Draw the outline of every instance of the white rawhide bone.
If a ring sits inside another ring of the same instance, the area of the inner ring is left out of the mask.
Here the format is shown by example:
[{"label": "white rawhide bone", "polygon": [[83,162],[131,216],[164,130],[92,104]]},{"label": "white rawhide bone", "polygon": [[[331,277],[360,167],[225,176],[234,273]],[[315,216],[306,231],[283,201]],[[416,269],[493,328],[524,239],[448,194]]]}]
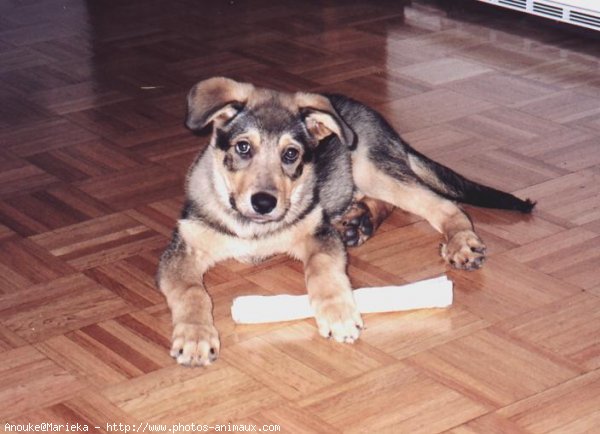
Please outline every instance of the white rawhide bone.
[{"label": "white rawhide bone", "polygon": [[[445,276],[439,277],[399,286],[371,287],[357,289],[353,291],[358,308],[361,313],[374,313],[400,311],[425,308],[443,308],[451,305],[453,301],[453,283]],[[266,323],[295,320],[313,317],[314,313],[307,295],[278,295],[274,296],[241,296],[234,299],[231,309],[232,318],[236,323],[245,324]]]}]

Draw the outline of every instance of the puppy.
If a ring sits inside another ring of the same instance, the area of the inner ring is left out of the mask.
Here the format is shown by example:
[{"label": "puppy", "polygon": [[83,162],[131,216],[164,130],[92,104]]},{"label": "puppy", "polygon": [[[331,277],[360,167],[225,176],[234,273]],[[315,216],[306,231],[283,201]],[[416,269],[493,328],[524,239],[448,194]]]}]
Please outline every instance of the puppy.
[{"label": "puppy", "polygon": [[307,289],[320,335],[351,344],[359,337],[363,322],[355,304],[346,270],[345,244],[357,244],[365,240],[394,205],[423,217],[445,237],[440,254],[453,267],[469,270],[479,268],[484,260],[485,246],[474,230],[470,219],[454,202],[458,201],[482,206],[530,212],[534,204],[511,195],[470,181],[411,149],[379,114],[362,104],[343,96],[306,93],[282,93],[219,77],[198,82],[189,93],[186,126],[197,132],[211,126],[210,144],[192,164],[186,183],[187,200],[170,244],[161,258],[156,280],[172,311],[173,331],[171,355],[182,365],[205,366],[217,359],[220,347],[218,333],[213,324],[212,303],[203,283],[203,274],[215,263],[230,258],[246,261],[256,261],[278,253],[285,253],[303,262]]}]

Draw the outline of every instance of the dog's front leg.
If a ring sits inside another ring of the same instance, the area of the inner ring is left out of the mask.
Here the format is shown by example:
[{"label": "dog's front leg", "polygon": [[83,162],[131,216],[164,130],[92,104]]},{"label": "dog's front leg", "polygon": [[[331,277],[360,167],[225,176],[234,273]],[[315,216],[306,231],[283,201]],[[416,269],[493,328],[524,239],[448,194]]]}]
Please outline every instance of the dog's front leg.
[{"label": "dog's front leg", "polygon": [[353,343],[358,337],[363,326],[361,317],[355,303],[349,279],[346,272],[346,252],[338,233],[331,227],[327,227],[314,235],[307,237],[301,247],[300,258],[304,262],[306,283],[311,304],[315,312],[315,316],[319,332],[323,337],[332,337],[339,342]]},{"label": "dog's front leg", "polygon": [[211,298],[203,286],[203,275],[211,264],[202,254],[186,247],[184,242],[176,237],[162,257],[157,278],[159,288],[165,296],[172,313],[173,328],[171,354],[179,364],[190,366],[206,366],[215,361],[218,356],[220,345],[218,334],[213,322]]}]

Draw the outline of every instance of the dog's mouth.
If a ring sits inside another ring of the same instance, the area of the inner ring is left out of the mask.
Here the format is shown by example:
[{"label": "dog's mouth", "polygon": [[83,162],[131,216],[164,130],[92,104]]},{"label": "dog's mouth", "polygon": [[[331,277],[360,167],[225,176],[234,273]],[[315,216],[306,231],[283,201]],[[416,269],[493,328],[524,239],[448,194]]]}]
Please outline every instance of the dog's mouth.
[{"label": "dog's mouth", "polygon": [[246,214],[242,214],[245,218],[253,222],[258,223],[266,223],[276,221],[280,219],[278,216],[274,216],[257,214],[252,214],[248,215]]}]

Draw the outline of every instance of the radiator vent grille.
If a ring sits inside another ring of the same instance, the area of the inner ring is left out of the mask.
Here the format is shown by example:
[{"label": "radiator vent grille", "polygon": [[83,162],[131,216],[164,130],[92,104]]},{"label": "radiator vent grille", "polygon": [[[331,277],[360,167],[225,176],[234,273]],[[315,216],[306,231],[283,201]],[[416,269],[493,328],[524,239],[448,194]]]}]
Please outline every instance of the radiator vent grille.
[{"label": "radiator vent grille", "polygon": [[526,0],[499,0],[499,4],[501,4],[521,9],[526,9]]},{"label": "radiator vent grille", "polygon": [[570,21],[579,23],[600,29],[600,17],[596,16],[575,11],[571,11],[570,16]]},{"label": "radiator vent grille", "polygon": [[533,11],[537,13],[549,16],[558,18],[562,18],[563,14],[563,10],[562,8],[549,5],[537,2],[533,2]]}]

